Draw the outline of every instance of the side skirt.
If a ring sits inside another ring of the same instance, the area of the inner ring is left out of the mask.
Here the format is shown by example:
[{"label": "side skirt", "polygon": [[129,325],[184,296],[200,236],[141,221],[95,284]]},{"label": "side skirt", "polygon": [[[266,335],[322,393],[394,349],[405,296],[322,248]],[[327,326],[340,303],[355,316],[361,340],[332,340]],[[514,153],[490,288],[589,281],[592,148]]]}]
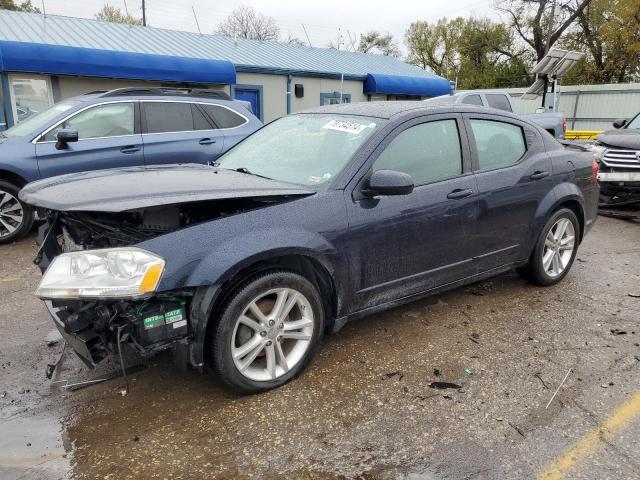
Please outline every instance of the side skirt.
[{"label": "side skirt", "polygon": [[453,282],[446,284],[421,292],[403,297],[381,304],[366,308],[350,314],[346,316],[335,319],[330,333],[336,333],[350,321],[361,318],[424,298],[480,281],[509,271],[513,269],[512,264],[502,266]]}]

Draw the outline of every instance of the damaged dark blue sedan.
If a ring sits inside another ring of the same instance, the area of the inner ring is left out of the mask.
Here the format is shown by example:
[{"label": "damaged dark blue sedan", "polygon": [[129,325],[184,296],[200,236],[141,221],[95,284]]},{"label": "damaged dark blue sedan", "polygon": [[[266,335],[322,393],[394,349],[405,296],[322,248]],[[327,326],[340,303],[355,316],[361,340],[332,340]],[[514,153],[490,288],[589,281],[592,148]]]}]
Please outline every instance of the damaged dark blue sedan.
[{"label": "damaged dark blue sedan", "polygon": [[22,200],[46,211],[47,222],[40,230],[38,263],[45,272],[36,294],[45,301],[62,335],[89,367],[128,344],[144,356],[171,348],[177,360],[200,369],[207,365],[234,389],[248,394],[280,386],[301,372],[313,357],[325,332],[336,331],[349,320],[514,269],[536,285],[554,285],[568,274],[581,241],[595,220],[598,195],[597,166],[591,153],[565,148],[537,125],[505,112],[460,105],[430,106],[422,102],[383,102],[324,107],[285,117],[262,128],[222,156],[215,165],[179,165],[129,168],[73,174],[29,184],[20,194]]}]

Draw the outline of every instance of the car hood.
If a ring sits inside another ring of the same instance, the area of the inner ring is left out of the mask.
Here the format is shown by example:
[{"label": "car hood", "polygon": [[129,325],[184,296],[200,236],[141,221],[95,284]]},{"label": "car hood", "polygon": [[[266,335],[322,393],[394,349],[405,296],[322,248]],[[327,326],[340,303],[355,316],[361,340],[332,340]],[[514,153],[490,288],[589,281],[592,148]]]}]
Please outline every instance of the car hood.
[{"label": "car hood", "polygon": [[256,197],[283,196],[300,196],[309,195],[316,192],[296,185],[285,183],[248,174],[204,165],[189,164],[143,167],[134,167],[77,173],[54,177],[28,184],[20,191],[20,198],[26,203],[51,210],[66,211],[120,212],[145,208],[209,200]]},{"label": "car hood", "polygon": [[625,148],[637,150],[640,150],[640,130],[632,129],[621,129],[617,130],[610,130],[598,135],[596,139],[600,142],[608,146],[621,148]]}]

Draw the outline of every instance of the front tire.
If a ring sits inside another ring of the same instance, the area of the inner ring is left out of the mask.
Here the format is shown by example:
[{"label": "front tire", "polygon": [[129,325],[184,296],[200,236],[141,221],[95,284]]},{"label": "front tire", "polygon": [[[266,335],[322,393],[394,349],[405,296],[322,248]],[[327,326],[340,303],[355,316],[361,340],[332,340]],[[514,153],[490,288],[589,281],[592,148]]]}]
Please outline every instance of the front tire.
[{"label": "front tire", "polygon": [[241,393],[255,393],[281,386],[299,374],[307,365],[317,350],[324,331],[324,309],[319,293],[312,283],[300,275],[287,271],[276,271],[257,276],[236,288],[223,308],[211,339],[211,362],[215,371],[229,387]]},{"label": "front tire", "polygon": [[568,273],[576,256],[580,231],[580,225],[574,212],[566,207],[555,212],[548,220],[542,230],[529,261],[526,266],[518,269],[518,273],[529,282],[541,286],[548,286],[560,282]]},{"label": "front tire", "polygon": [[32,207],[20,201],[18,195],[20,189],[13,184],[0,180],[0,244],[8,243],[19,239],[26,235],[30,230],[34,221],[34,212]]}]

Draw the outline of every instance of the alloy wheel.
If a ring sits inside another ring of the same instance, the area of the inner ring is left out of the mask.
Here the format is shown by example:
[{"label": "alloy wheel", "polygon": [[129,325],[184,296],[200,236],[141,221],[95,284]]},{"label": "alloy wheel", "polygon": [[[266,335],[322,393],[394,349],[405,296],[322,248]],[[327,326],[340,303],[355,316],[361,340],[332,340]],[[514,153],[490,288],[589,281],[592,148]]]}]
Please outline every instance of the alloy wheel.
[{"label": "alloy wheel", "polygon": [[542,258],[543,269],[549,277],[554,278],[558,277],[565,271],[571,260],[575,246],[575,230],[572,222],[568,219],[563,217],[558,219],[546,235]]},{"label": "alloy wheel", "polygon": [[289,288],[276,288],[259,295],[246,305],[242,314],[236,321],[231,340],[231,353],[235,366],[242,375],[254,381],[267,381],[274,380],[284,375],[293,368],[302,360],[310,345],[315,324],[314,313],[309,300],[299,291]]},{"label": "alloy wheel", "polygon": [[0,238],[7,237],[12,234],[22,226],[24,219],[24,211],[22,205],[14,195],[6,191],[0,190]]}]

